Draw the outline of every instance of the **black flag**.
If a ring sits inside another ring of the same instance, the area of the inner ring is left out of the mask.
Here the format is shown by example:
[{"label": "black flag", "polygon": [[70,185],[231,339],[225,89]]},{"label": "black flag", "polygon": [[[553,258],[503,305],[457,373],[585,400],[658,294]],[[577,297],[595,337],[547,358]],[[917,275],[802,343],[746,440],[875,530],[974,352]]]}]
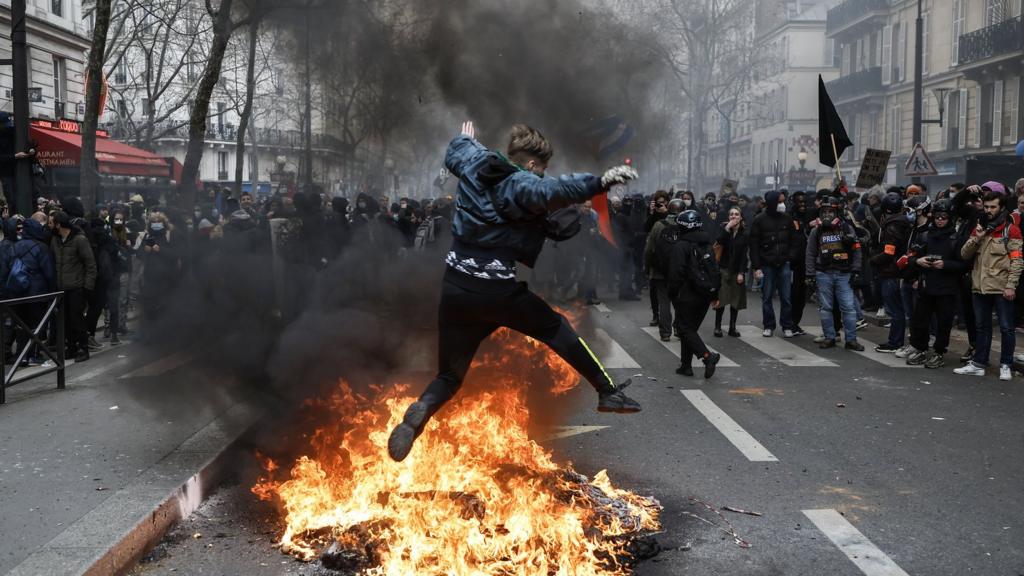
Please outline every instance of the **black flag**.
[{"label": "black flag", "polygon": [[[835,168],[837,161],[837,157],[842,155],[846,148],[852,145],[841,120],[826,90],[825,83],[819,74],[819,163]],[[835,145],[833,149],[833,137]]]}]

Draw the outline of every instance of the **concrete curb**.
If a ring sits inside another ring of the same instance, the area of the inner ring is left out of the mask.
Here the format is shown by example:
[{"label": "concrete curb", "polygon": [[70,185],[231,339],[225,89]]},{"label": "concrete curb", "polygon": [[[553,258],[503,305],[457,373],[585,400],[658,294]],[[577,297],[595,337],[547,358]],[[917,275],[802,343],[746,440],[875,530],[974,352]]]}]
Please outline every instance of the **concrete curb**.
[{"label": "concrete curb", "polygon": [[162,538],[171,525],[190,514],[198,507],[209,492],[223,480],[231,454],[238,441],[263,416],[260,410],[243,405],[228,409],[147,470],[32,554],[10,572],[8,576],[105,576],[125,573],[138,562],[145,553]]}]

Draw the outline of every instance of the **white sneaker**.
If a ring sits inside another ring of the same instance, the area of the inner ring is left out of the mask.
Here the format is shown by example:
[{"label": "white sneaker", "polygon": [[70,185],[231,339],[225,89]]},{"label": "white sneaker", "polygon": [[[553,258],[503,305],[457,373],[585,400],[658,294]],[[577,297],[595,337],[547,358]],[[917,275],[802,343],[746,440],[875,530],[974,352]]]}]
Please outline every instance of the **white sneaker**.
[{"label": "white sneaker", "polygon": [[793,338],[795,335],[793,331],[794,330],[786,329],[783,332],[783,337],[786,338]]},{"label": "white sneaker", "polygon": [[921,352],[912,346],[908,345],[895,352],[895,357],[900,358],[907,358],[913,354]]},{"label": "white sneaker", "polygon": [[865,319],[861,318],[863,319],[858,320],[856,324],[856,328],[859,330],[868,328],[868,323]]},{"label": "white sneaker", "polygon": [[888,317],[887,313],[886,312],[883,307],[883,309],[879,309],[875,316],[878,319],[887,319]]},{"label": "white sneaker", "polygon": [[1013,355],[1013,357],[1015,361],[1019,362],[1024,363],[1024,353],[1018,353]]},{"label": "white sneaker", "polygon": [[773,329],[766,329],[768,328],[764,329],[762,333],[763,337],[772,337],[773,333]]},{"label": "white sneaker", "polygon": [[954,373],[961,375],[984,376],[985,374],[985,369],[971,361],[970,361],[962,367],[954,369]]},{"label": "white sneaker", "polygon": [[813,341],[815,343],[821,343],[826,341],[827,339],[826,337],[823,333],[822,335],[815,337]]},{"label": "white sneaker", "polygon": [[1012,380],[1012,370],[1010,365],[1004,365],[1006,364],[1000,366],[1000,372],[999,379],[1003,381],[1008,381]]}]

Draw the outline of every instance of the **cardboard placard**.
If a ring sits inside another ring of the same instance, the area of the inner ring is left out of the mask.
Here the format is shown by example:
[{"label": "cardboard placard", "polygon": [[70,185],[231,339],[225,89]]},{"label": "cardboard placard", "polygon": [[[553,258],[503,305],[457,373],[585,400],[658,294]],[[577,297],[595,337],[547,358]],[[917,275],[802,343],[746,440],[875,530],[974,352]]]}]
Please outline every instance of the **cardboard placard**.
[{"label": "cardboard placard", "polygon": [[883,183],[889,160],[891,156],[892,151],[868,148],[865,153],[855,186],[857,188],[868,188]]}]

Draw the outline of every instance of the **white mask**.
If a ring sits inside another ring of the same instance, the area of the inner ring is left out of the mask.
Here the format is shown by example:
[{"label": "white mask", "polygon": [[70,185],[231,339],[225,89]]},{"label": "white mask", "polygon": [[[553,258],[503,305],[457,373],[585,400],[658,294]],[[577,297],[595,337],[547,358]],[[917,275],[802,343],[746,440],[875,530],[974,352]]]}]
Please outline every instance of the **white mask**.
[{"label": "white mask", "polygon": [[785,213],[786,211],[786,204],[783,202],[779,202],[776,209],[778,213]]},{"label": "white mask", "polygon": [[692,200],[685,198],[681,201],[683,201],[683,205],[688,208],[691,207],[692,203]]}]

